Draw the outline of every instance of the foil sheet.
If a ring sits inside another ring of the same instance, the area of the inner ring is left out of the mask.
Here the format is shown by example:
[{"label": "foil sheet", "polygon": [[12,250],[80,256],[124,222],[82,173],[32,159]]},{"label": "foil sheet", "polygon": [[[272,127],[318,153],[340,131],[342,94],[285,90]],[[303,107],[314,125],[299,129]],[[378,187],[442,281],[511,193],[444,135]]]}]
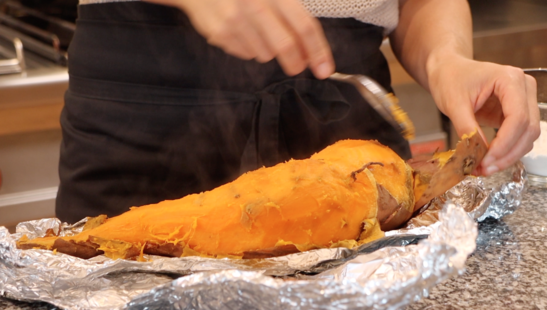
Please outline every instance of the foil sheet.
[{"label": "foil sheet", "polygon": [[522,200],[522,194],[526,185],[527,178],[527,174],[523,164],[519,161],[513,166],[506,170],[497,173],[487,178],[479,177],[468,177],[441,196],[434,199],[425,207],[423,212],[409,221],[404,229],[387,233],[391,234],[419,232],[419,227],[423,227],[422,234],[428,225],[438,221],[438,215],[444,204],[450,201],[461,207],[467,212],[469,216],[479,222],[483,222],[486,218],[499,219],[506,215],[512,214],[518,207]]},{"label": "foil sheet", "polygon": [[477,234],[476,222],[488,217],[499,218],[514,211],[519,206],[526,177],[521,164],[489,178],[468,178],[428,205],[427,209],[404,228],[386,233],[386,237],[355,249],[338,248],[316,250],[274,258],[245,260],[233,259],[214,259],[197,257],[171,258],[149,256],[149,262],[113,260],[100,256],[87,260],[43,250],[18,250],[14,242],[24,234],[31,238],[44,235],[49,228],[62,236],[80,232],[86,220],[68,226],[55,219],[46,219],[18,224],[16,234],[10,234],[6,228],[0,226],[0,294],[15,299],[29,301],[45,301],[64,309],[277,309],[291,308],[318,309],[336,308],[396,309],[421,298],[436,284],[464,270],[466,258],[475,250]]}]

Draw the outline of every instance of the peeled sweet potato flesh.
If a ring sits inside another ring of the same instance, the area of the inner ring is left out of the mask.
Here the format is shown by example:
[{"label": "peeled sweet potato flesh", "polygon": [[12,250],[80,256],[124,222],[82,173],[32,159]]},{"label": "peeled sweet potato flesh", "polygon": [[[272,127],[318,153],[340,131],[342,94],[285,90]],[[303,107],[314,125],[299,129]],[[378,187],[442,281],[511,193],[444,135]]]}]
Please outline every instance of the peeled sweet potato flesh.
[{"label": "peeled sweet potato flesh", "polygon": [[[408,220],[414,210],[417,197],[414,193],[416,172],[392,150],[375,141],[345,140],[336,143],[305,160],[292,160],[267,168],[263,168],[244,174],[234,181],[207,192],[189,195],[177,200],[169,200],[150,205],[135,207],[119,216],[107,219],[103,216],[92,219],[80,234],[67,237],[51,236],[29,240],[25,236],[18,241],[18,247],[23,249],[38,248],[53,250],[85,258],[103,254],[111,258],[142,258],[143,253],[178,257],[195,255],[216,257],[262,258],[327,247],[353,247],[382,237],[385,230],[396,228]],[[430,169],[430,174],[435,175],[435,169]]]}]

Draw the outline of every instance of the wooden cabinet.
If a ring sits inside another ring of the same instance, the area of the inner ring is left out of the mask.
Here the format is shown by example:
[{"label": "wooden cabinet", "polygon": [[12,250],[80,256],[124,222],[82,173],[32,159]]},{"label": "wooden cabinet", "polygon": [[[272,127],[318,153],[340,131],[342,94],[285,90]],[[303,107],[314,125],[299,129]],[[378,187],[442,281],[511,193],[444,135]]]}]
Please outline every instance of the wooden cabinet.
[{"label": "wooden cabinet", "polygon": [[58,170],[59,150],[61,141],[60,116],[64,101],[64,94],[68,86],[68,76],[65,68],[57,71],[49,71],[49,75],[41,76],[31,71],[27,77],[15,75],[7,76],[0,76],[0,168],[2,172],[3,180],[0,190],[0,226],[7,226],[11,231],[17,223],[30,220],[51,217],[55,215],[54,210],[55,200],[58,184]]}]

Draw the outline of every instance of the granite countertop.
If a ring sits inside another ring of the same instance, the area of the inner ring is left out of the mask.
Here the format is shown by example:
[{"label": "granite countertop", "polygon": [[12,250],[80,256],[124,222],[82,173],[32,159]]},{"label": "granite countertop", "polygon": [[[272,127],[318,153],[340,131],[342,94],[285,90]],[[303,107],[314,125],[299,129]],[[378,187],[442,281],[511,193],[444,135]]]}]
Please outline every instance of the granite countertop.
[{"label": "granite countertop", "polygon": [[[529,187],[524,192],[521,206],[511,215],[504,217],[501,221],[489,220],[480,224],[476,251],[468,259],[466,263],[466,270],[464,274],[450,279],[434,287],[430,292],[430,296],[408,306],[405,310],[430,309],[547,309],[547,281],[542,280],[547,271],[547,189],[541,189]],[[0,308],[5,310],[26,309],[52,310],[57,308],[46,303],[28,303],[0,298]]]},{"label": "granite countertop", "polygon": [[547,309],[547,282],[543,278],[547,271],[547,189],[530,188],[524,192],[522,205],[511,215],[505,217],[499,221],[488,221],[480,224],[476,250],[467,260],[465,273],[438,285],[431,290],[429,297],[409,306],[406,310],[430,309]]}]

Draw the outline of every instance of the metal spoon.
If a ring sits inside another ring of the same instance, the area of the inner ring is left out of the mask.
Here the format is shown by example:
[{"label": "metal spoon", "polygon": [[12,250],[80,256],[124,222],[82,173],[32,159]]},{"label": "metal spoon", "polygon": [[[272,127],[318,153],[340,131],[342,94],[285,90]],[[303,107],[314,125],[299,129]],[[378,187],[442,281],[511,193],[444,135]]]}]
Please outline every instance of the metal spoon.
[{"label": "metal spoon", "polygon": [[411,140],[415,138],[415,128],[412,122],[406,113],[402,110],[398,104],[398,100],[392,93],[388,93],[384,88],[371,78],[364,75],[346,74],[335,72],[328,78],[338,81],[342,81],[354,85],[359,92],[368,103],[388,122],[408,140]]}]

